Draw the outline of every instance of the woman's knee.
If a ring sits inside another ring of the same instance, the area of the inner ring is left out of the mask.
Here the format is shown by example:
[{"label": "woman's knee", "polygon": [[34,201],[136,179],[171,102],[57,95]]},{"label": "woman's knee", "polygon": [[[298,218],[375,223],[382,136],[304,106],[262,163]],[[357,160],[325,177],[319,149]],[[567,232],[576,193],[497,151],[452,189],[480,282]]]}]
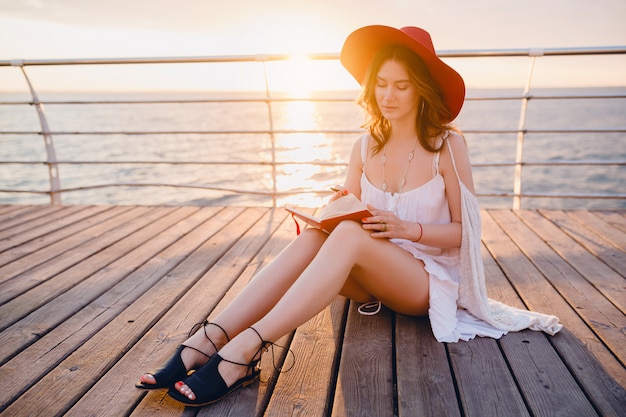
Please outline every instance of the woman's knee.
[{"label": "woman's knee", "polygon": [[321,246],[328,236],[326,233],[314,228],[306,227],[300,234],[295,241],[299,241],[308,244],[308,245]]},{"label": "woman's knee", "polygon": [[331,234],[331,236],[340,237],[343,239],[345,238],[361,236],[366,236],[367,232],[362,228],[361,224],[355,221],[347,220],[338,224]]}]

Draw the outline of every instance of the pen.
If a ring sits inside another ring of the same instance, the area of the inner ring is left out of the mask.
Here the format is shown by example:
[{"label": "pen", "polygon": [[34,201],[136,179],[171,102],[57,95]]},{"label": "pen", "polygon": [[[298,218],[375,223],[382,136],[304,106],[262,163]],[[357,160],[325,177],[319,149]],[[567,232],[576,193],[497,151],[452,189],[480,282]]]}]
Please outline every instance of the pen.
[{"label": "pen", "polygon": [[345,188],[344,187],[340,185],[335,185],[330,188],[331,190],[336,192],[341,191]]}]

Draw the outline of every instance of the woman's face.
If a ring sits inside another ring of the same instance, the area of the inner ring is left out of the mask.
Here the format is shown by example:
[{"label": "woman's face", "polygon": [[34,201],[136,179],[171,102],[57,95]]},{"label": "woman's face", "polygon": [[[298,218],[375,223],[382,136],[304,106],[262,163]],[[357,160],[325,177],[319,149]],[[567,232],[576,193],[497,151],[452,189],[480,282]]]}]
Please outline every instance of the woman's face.
[{"label": "woman's face", "polygon": [[410,79],[407,71],[402,63],[392,60],[387,60],[382,65],[377,75],[375,94],[377,104],[384,118],[391,122],[403,120],[407,118],[415,120],[417,113],[418,95],[414,84]]}]

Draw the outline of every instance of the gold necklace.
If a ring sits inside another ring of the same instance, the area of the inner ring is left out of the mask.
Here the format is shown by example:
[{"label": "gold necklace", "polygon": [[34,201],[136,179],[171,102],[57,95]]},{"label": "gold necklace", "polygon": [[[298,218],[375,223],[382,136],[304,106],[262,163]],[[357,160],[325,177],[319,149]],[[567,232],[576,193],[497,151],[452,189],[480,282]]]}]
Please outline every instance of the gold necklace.
[{"label": "gold necklace", "polygon": [[[414,152],[416,148],[417,142],[417,136],[414,141],[413,147],[411,151],[408,156],[408,161],[398,192],[397,191],[398,196],[401,194],[403,189],[406,182],[406,178],[410,167],[411,162],[414,156]],[[385,171],[385,166],[387,158],[386,157],[386,146],[387,142],[386,141],[383,147],[383,152],[381,160],[382,164],[382,171],[383,181],[382,188],[385,193],[387,189],[387,185]]]}]

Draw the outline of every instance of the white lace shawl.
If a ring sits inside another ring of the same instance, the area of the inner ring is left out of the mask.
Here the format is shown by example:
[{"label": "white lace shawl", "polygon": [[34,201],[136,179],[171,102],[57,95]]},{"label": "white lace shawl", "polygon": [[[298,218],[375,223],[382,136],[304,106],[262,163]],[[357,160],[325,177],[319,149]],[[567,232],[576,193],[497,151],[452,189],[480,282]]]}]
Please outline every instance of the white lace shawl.
[{"label": "white lace shawl", "polygon": [[498,329],[508,331],[516,331],[527,329],[542,331],[552,335],[556,334],[562,327],[559,321],[558,317],[516,308],[488,298],[485,284],[484,269],[481,252],[481,220],[478,200],[459,178],[451,147],[448,142],[453,166],[461,189],[462,217],[462,239],[460,251],[459,292],[457,306],[466,310],[473,316],[482,320]]}]

